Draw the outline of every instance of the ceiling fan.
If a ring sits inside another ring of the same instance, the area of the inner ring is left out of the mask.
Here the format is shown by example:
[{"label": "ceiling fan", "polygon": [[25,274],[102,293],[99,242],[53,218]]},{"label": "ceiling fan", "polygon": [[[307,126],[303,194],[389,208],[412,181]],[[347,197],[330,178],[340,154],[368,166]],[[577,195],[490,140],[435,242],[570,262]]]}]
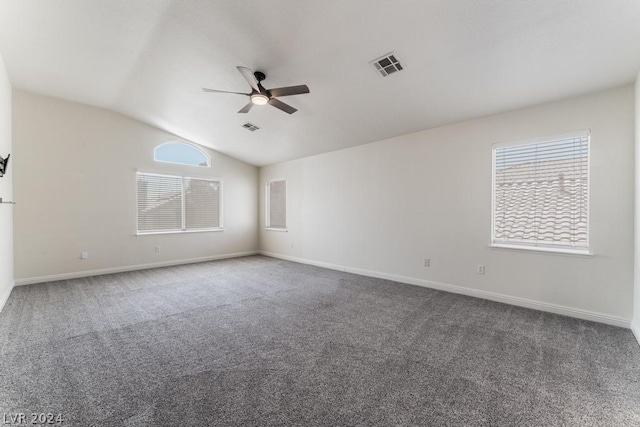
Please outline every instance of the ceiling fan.
[{"label": "ceiling fan", "polygon": [[203,88],[203,92],[228,93],[244,95],[250,97],[250,102],[237,113],[246,113],[251,109],[253,105],[262,105],[269,104],[291,115],[298,110],[274,97],[278,97],[310,93],[309,88],[305,85],[292,86],[269,89],[265,89],[261,83],[267,76],[259,71],[254,72],[247,67],[237,66],[238,70],[247,81],[253,90],[249,93],[232,92],[205,88]]}]

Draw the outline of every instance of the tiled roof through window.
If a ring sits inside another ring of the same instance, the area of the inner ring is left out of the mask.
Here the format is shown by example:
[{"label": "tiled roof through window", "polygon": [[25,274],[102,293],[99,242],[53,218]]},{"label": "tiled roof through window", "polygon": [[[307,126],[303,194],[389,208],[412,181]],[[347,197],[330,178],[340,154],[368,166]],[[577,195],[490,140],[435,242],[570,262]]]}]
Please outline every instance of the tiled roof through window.
[{"label": "tiled roof through window", "polygon": [[529,161],[495,170],[494,191],[494,242],[532,243],[565,246],[588,247],[588,157],[586,150],[575,156],[539,161]]}]

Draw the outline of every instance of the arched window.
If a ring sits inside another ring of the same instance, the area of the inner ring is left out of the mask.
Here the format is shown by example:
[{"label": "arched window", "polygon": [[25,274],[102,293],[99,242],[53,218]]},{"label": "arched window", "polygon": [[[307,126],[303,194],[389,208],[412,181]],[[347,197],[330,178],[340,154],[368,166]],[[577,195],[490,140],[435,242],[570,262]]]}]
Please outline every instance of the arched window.
[{"label": "arched window", "polygon": [[191,144],[182,142],[168,142],[157,146],[154,150],[154,159],[155,161],[179,164],[203,167],[209,167],[211,163],[211,159],[209,155],[201,149]]}]

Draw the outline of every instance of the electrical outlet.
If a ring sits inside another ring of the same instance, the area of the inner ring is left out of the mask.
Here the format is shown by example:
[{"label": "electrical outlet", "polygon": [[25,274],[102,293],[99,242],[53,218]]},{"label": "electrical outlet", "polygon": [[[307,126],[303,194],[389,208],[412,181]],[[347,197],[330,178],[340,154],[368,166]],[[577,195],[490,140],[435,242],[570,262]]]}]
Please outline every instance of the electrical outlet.
[{"label": "electrical outlet", "polygon": [[88,258],[88,252],[86,251],[82,251],[81,254],[81,259],[83,260],[87,260]]},{"label": "electrical outlet", "polygon": [[155,246],[155,253],[160,253],[161,251],[161,250],[160,246]]},{"label": "electrical outlet", "polygon": [[424,266],[426,267],[430,267],[430,259],[424,259]]},{"label": "electrical outlet", "polygon": [[485,265],[479,264],[477,266],[477,271],[476,269],[477,274],[485,274]]}]

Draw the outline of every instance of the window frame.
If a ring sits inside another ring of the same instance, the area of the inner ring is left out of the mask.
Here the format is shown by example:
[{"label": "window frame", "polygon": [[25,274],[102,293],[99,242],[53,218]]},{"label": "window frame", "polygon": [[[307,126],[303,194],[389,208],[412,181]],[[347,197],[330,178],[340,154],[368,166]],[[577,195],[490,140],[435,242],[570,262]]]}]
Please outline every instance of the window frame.
[{"label": "window frame", "polygon": [[271,204],[270,193],[270,184],[274,182],[285,181],[285,215],[287,214],[288,208],[288,184],[286,178],[274,178],[266,181],[265,186],[265,230],[271,231],[288,232],[288,218],[285,219],[285,227],[272,227],[270,224],[270,208]]},{"label": "window frame", "polygon": [[[201,148],[194,144],[188,142],[182,141],[174,141],[165,142],[154,147],[153,154],[153,159],[155,162],[162,163],[178,165],[194,167],[201,168],[210,168],[212,160],[211,156],[205,151]],[[164,160],[159,160],[157,157],[157,150],[162,147],[167,145],[184,145],[189,146],[195,149],[204,155],[207,160],[207,164],[206,166],[180,162]]]},{"label": "window frame", "polygon": [[[566,133],[517,141],[496,143],[492,144],[492,170],[491,193],[491,207],[490,248],[507,249],[542,253],[587,256],[593,256],[592,244],[590,236],[591,208],[590,204],[591,182],[591,130],[587,129]],[[569,245],[563,245],[543,243],[501,241],[496,241],[495,235],[496,179],[496,149],[506,147],[510,147],[557,141],[573,138],[582,138],[587,137],[587,177],[586,208],[586,247],[577,247]]]},{"label": "window frame", "polygon": [[[181,175],[153,172],[146,172],[137,170],[135,174],[135,235],[139,236],[165,234],[183,234],[192,233],[215,232],[224,231],[224,185],[222,177],[202,177],[185,175]],[[138,207],[139,200],[138,195],[138,177],[140,174],[174,178],[180,178],[182,183],[181,202],[181,214],[182,230],[152,231],[140,231],[138,227],[139,212]],[[217,182],[219,183],[219,226],[214,228],[194,229],[186,229],[186,206],[185,208],[186,199],[184,190],[185,188],[185,179],[193,179]]]}]

